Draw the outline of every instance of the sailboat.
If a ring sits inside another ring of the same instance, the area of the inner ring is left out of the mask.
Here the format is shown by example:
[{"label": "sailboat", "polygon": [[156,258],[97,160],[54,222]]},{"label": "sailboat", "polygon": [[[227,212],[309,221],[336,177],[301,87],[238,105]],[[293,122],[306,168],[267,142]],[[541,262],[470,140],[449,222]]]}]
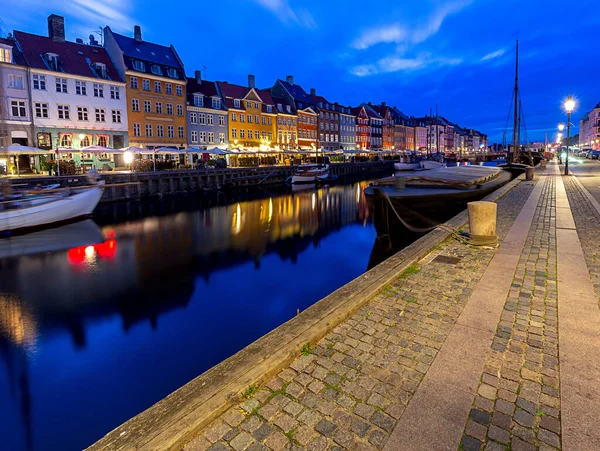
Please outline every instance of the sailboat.
[{"label": "sailboat", "polygon": [[316,183],[327,180],[329,177],[329,164],[321,165],[318,162],[318,150],[316,150],[316,156],[317,164],[306,164],[298,167],[290,178],[291,184]]}]

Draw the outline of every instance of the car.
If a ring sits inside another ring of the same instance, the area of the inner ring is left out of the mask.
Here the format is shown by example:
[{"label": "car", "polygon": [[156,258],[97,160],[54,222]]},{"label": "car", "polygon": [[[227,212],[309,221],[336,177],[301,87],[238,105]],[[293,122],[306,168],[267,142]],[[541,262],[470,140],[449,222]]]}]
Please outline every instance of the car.
[{"label": "car", "polygon": [[587,158],[587,155],[589,151],[587,150],[581,150],[583,151],[579,151],[576,155],[579,157],[583,157]]},{"label": "car", "polygon": [[600,150],[592,150],[588,152],[587,158],[590,159],[600,159]]}]

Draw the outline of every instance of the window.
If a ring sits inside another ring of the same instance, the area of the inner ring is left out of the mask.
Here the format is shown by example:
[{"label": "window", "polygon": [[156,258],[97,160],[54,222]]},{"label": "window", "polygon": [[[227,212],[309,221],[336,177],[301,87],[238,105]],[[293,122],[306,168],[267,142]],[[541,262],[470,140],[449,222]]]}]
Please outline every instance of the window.
[{"label": "window", "polygon": [[205,114],[203,113],[199,113],[199,124],[205,125],[203,124],[207,123],[205,121]]},{"label": "window", "polygon": [[69,120],[70,118],[70,109],[69,105],[59,105],[57,106],[58,112],[58,118],[60,119]]},{"label": "window", "polygon": [[134,123],[133,126],[133,132],[134,136],[138,137],[141,136],[141,127],[140,123]]},{"label": "window", "polygon": [[265,139],[266,139],[267,136],[266,131],[263,131],[262,134],[262,138]]},{"label": "window", "polygon": [[151,68],[151,72],[156,75],[162,75],[162,70],[160,66],[156,65],[152,65]]},{"label": "window", "polygon": [[174,138],[174,126],[172,125],[168,125],[167,129],[168,131],[168,138]]},{"label": "window", "polygon": [[218,116],[219,118],[218,120],[219,126],[224,126],[225,124],[225,119],[224,115],[220,115]]},{"label": "window", "polygon": [[194,105],[198,107],[203,107],[203,97],[200,95],[194,95]]},{"label": "window", "polygon": [[237,129],[233,129],[231,130],[232,136],[232,138],[235,138],[233,139],[237,138]]},{"label": "window", "polygon": [[239,116],[240,122],[245,122],[245,115],[242,113],[240,113],[240,118]]},{"label": "window", "polygon": [[106,117],[106,112],[104,108],[95,108],[95,116],[96,122],[105,122],[106,120],[105,115]]},{"label": "window", "polygon": [[[260,132],[257,130],[255,130],[254,136],[255,134],[255,139],[258,140],[260,139]],[[249,133],[250,135],[250,130]]]},{"label": "window", "polygon": [[234,99],[234,106],[235,108],[239,108],[241,107],[240,100],[238,99]]},{"label": "window", "polygon": [[271,105],[267,105],[266,108],[267,112],[270,113],[272,112],[272,107]]},{"label": "window", "polygon": [[25,118],[27,117],[26,108],[26,104],[24,100],[11,100],[11,115],[14,117]]},{"label": "window", "polygon": [[103,84],[95,83],[93,85],[94,97],[103,98],[104,96],[104,89]]},{"label": "window", "polygon": [[255,109],[259,109],[260,107],[258,103],[254,103],[254,107]]},{"label": "window", "polygon": [[115,123],[121,123],[122,121],[121,110],[112,110],[112,122]]},{"label": "window", "polygon": [[0,62],[9,63],[13,62],[12,61],[11,49],[8,49],[0,48]]},{"label": "window", "polygon": [[182,116],[184,115],[183,110],[183,106],[181,105],[177,105],[177,114],[178,116]]},{"label": "window", "polygon": [[247,101],[246,104],[246,108],[252,108],[252,102]]},{"label": "window", "polygon": [[260,119],[258,115],[255,115],[255,123],[258,124],[260,123]]},{"label": "window", "polygon": [[144,100],[144,112],[146,113],[150,113],[151,111],[151,102],[148,100]]},{"label": "window", "polygon": [[208,114],[207,117],[207,124],[210,125],[214,125],[214,118],[212,114]]},{"label": "window", "polygon": [[272,132],[268,132],[268,137],[269,141],[272,141],[273,139],[273,134]]},{"label": "window", "polygon": [[220,109],[221,107],[221,100],[217,98],[213,98],[212,101],[212,107],[215,109]]},{"label": "window", "polygon": [[111,86],[110,89],[110,98],[112,99],[119,100],[120,98],[120,88],[116,86]]},{"label": "window", "polygon": [[193,112],[191,112],[190,115],[190,123],[193,124],[197,124],[197,113]]},{"label": "window", "polygon": [[49,117],[48,112],[48,103],[36,102],[35,105],[35,117],[38,118],[47,118]]},{"label": "window", "polygon": [[162,91],[162,85],[160,81],[154,81],[154,91],[158,93],[161,93]]},{"label": "window", "polygon": [[107,147],[109,143],[109,140],[107,135],[98,135],[97,138],[98,146],[105,147]]},{"label": "window", "polygon": [[33,89],[38,90],[46,90],[46,76],[44,75],[33,75]]},{"label": "window", "polygon": [[55,81],[56,87],[56,92],[65,93],[67,93],[67,80],[66,78],[62,78],[56,77]]},{"label": "window", "polygon": [[161,137],[160,138],[164,137],[164,126],[159,124],[156,127],[156,131],[157,137]]},{"label": "window", "polygon": [[247,117],[247,121],[248,123],[252,123],[252,115],[248,114]]},{"label": "window", "polygon": [[158,114],[162,114],[163,110],[162,106],[162,102],[156,102],[156,106],[155,104],[156,109],[156,113]]},{"label": "window", "polygon": [[146,79],[143,79],[143,84],[142,89],[145,91],[150,91],[150,80]]},{"label": "window", "polygon": [[262,116],[262,124],[265,125],[266,125],[267,121],[267,118],[264,116]]},{"label": "window", "polygon": [[88,113],[88,108],[86,107],[77,107],[78,116],[78,120],[81,121],[87,121],[89,120]]},{"label": "window", "polygon": [[200,133],[200,141],[201,143],[205,143],[206,141],[206,132],[202,131]]},{"label": "window", "polygon": [[139,100],[137,99],[132,99],[132,111],[134,112],[138,112],[140,111],[140,107]]},{"label": "window", "polygon": [[225,142],[225,134],[223,133],[219,133],[219,144],[224,144]]},{"label": "window", "polygon": [[272,126],[272,119],[270,116],[268,119],[268,125],[271,126]]},{"label": "window", "polygon": [[146,137],[152,137],[153,135],[153,133],[152,124],[147,124],[146,123],[145,128]]},{"label": "window", "polygon": [[138,78],[136,77],[130,77],[130,88],[134,89],[138,89]]},{"label": "window", "polygon": [[71,147],[72,145],[72,134],[65,134],[67,133],[60,135],[60,146],[63,147]]},{"label": "window", "polygon": [[185,135],[184,131],[184,127],[183,126],[179,126],[178,129],[178,138],[183,139]]},{"label": "window", "polygon": [[167,72],[167,75],[171,78],[178,78],[176,69],[170,68],[169,68]]},{"label": "window", "polygon": [[240,138],[243,139],[245,138],[245,131],[244,129],[240,129]]},{"label": "window", "polygon": [[173,92],[172,88],[172,84],[170,83],[165,83],[165,90],[166,94],[172,94]]},{"label": "window", "polygon": [[167,103],[166,106],[166,114],[169,115],[173,115],[173,104],[169,103]]},{"label": "window", "polygon": [[90,146],[91,142],[90,135],[85,135],[81,138],[80,139],[80,147],[85,147]]},{"label": "window", "polygon": [[85,96],[87,95],[87,89],[86,82],[84,81],[77,81],[75,82],[76,88],[76,95],[80,95]]},{"label": "window", "polygon": [[135,60],[133,63],[134,69],[140,71],[145,72],[145,65],[143,62]]},{"label": "window", "polygon": [[198,141],[198,131],[193,130],[191,133],[191,142],[193,143],[197,143]]},{"label": "window", "polygon": [[212,144],[214,143],[214,133],[212,132],[208,132],[208,141],[211,145]]},{"label": "window", "polygon": [[176,88],[176,95],[181,96],[183,95],[183,90],[181,85],[177,85]]},{"label": "window", "polygon": [[231,115],[231,120],[232,122],[236,122],[237,120],[237,114],[234,112],[232,112]]},{"label": "window", "polygon": [[24,89],[24,84],[23,77],[19,75],[8,74],[8,87],[13,89],[17,89],[21,90]]}]

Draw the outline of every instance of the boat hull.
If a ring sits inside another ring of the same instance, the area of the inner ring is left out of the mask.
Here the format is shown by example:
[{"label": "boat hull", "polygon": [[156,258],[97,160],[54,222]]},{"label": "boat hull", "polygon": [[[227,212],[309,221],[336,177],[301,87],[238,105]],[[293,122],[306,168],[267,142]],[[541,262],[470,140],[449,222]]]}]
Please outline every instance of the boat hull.
[{"label": "boat hull", "polygon": [[409,171],[421,168],[419,163],[395,163],[394,166],[395,170],[400,171]]},{"label": "boat hull", "polygon": [[292,184],[303,184],[314,183],[325,180],[329,178],[329,170],[323,171],[313,171],[315,172],[308,171],[304,173],[292,175],[291,180]]},{"label": "boat hull", "polygon": [[444,163],[436,161],[427,160],[423,160],[421,163],[422,168],[427,170],[443,168],[447,167],[448,166]]},{"label": "boat hull", "polygon": [[46,227],[52,225],[72,221],[90,216],[102,197],[103,191],[103,183],[95,187],[76,192],[70,196],[42,203],[34,204],[23,208],[0,211],[0,233],[29,230]]}]

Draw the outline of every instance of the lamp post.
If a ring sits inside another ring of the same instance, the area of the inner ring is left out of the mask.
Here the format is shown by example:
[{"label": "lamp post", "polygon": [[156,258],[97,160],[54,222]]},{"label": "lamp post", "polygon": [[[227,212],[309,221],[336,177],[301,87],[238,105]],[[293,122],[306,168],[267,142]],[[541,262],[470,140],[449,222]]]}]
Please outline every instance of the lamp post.
[{"label": "lamp post", "polygon": [[570,116],[575,107],[575,102],[570,95],[566,101],[565,100],[564,107],[567,114],[567,149],[565,163],[565,170],[564,175],[568,175],[569,150],[570,128]]}]

